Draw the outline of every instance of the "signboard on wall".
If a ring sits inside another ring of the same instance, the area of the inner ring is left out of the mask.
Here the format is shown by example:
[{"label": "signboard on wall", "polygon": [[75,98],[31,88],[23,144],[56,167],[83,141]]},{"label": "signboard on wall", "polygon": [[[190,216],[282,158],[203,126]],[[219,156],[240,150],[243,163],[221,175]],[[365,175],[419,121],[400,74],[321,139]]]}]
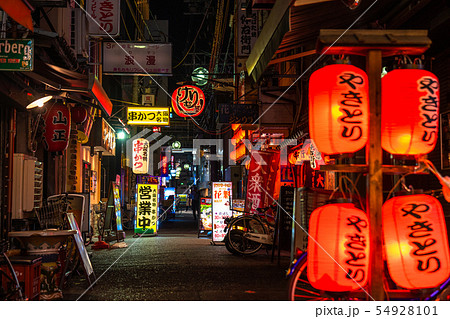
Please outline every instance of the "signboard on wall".
[{"label": "signboard on wall", "polygon": [[219,104],[219,123],[240,124],[252,124],[258,121],[259,117],[259,106],[256,104]]},{"label": "signboard on wall", "polygon": [[168,107],[127,107],[127,124],[132,125],[141,125],[164,126],[169,126],[170,122],[170,112]]},{"label": "signboard on wall", "polygon": [[89,0],[87,4],[88,22],[88,32],[90,36],[103,37],[118,36],[120,31],[120,0]]},{"label": "signboard on wall", "polygon": [[34,41],[31,39],[19,40],[21,39],[0,39],[0,71],[33,71],[34,51]]},{"label": "signboard on wall", "polygon": [[225,231],[225,219],[232,216],[231,206],[232,192],[232,182],[212,182],[212,212],[213,216],[212,221],[213,230],[212,237],[212,241],[215,242],[223,241],[226,234]]},{"label": "signboard on wall", "polygon": [[250,17],[247,17],[247,12],[244,10],[238,10],[237,19],[237,42],[238,46],[237,53],[238,56],[244,57],[249,55],[255,43],[258,36],[258,22],[257,15],[256,11],[253,11]]},{"label": "signboard on wall", "polygon": [[156,235],[157,231],[158,200],[158,184],[137,184],[136,203],[136,213],[135,228],[134,232],[137,234],[151,234]]},{"label": "signboard on wall", "polygon": [[97,117],[94,122],[92,134],[89,138],[89,145],[94,146],[94,150],[102,152],[102,156],[115,156],[116,141],[115,139],[116,135],[115,131],[108,123],[104,118]]},{"label": "signboard on wall", "polygon": [[140,42],[122,42],[118,43],[114,42],[103,42],[103,73],[130,75],[165,75],[169,76],[172,72],[172,44],[159,44]]}]

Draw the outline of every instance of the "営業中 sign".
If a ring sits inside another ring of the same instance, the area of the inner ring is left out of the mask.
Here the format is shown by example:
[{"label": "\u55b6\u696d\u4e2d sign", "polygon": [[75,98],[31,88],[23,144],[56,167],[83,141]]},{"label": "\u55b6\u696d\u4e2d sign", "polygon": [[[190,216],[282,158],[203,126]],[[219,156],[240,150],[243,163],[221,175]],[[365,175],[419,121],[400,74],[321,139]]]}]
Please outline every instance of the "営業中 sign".
[{"label": "\u55b6\u696d\u4e2d sign", "polygon": [[158,203],[158,184],[137,184],[136,203],[136,213],[135,228],[134,232],[141,234],[157,234],[157,225]]}]

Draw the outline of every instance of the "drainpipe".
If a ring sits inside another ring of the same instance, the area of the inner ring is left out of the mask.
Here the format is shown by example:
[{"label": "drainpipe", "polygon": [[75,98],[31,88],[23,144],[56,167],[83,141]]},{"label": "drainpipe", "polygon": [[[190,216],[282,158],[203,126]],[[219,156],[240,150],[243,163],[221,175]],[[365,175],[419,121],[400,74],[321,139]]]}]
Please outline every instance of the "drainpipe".
[{"label": "drainpipe", "polygon": [[12,202],[13,178],[13,171],[14,149],[15,142],[16,126],[16,110],[12,108],[12,113],[10,117],[9,134],[9,143],[8,162],[9,160],[8,169],[8,194],[7,215],[7,232],[11,232]]}]

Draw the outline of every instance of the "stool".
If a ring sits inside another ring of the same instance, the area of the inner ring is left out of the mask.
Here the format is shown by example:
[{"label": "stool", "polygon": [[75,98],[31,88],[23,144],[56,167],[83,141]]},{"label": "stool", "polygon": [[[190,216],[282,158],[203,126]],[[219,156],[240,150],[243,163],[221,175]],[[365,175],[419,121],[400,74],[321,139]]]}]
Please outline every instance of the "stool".
[{"label": "stool", "polygon": [[[19,282],[23,290],[25,297],[29,300],[39,300],[40,288],[40,280],[41,266],[42,258],[34,256],[13,256],[9,258],[14,269]],[[4,272],[11,276],[9,269],[6,264],[1,264],[0,266]],[[7,290],[7,284],[6,280],[2,280],[3,289]]]}]

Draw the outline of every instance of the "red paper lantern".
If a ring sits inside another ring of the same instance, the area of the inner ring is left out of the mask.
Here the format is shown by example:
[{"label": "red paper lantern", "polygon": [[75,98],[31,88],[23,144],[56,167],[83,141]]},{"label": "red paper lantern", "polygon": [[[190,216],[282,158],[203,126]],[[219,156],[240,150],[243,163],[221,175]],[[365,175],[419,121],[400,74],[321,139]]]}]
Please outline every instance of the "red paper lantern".
[{"label": "red paper lantern", "polygon": [[369,272],[369,249],[370,245],[369,234],[369,223],[366,214],[351,203],[340,203],[338,204],[329,204],[314,210],[310,218],[308,246],[308,258],[307,271],[308,279],[313,287],[320,290],[335,291],[347,291],[360,289],[367,284]]},{"label": "red paper lantern", "polygon": [[88,114],[86,108],[81,106],[76,106],[71,109],[71,116],[73,121],[77,124],[82,124],[87,118]]},{"label": "red paper lantern", "polygon": [[186,85],[176,89],[172,95],[172,106],[177,115],[181,117],[193,117],[197,116],[201,114],[205,106],[205,97],[203,92],[200,88],[190,85]]},{"label": "red paper lantern", "polygon": [[436,287],[450,276],[450,258],[448,240],[445,221],[442,206],[436,198],[428,195],[419,194],[414,195],[394,197],[384,204],[382,210],[382,220],[387,262],[390,275],[393,281],[398,285],[407,289],[419,289]]},{"label": "red paper lantern", "polygon": [[439,83],[437,77],[430,72],[418,69],[396,69],[386,74],[382,79],[382,148],[391,154],[412,155],[426,154],[432,151],[435,147],[438,136],[439,98]]},{"label": "red paper lantern", "polygon": [[47,110],[45,115],[44,122],[44,134],[43,132],[44,141],[43,139],[45,150],[52,152],[57,152],[65,150],[68,146],[71,122],[71,117],[70,112],[67,106],[61,103],[56,103]]},{"label": "red paper lantern", "polygon": [[320,152],[327,154],[332,154],[353,153],[363,148],[368,140],[368,77],[364,71],[354,66],[346,64],[336,64],[334,65],[329,65],[314,72],[311,76],[309,84],[309,123],[310,135]]}]

